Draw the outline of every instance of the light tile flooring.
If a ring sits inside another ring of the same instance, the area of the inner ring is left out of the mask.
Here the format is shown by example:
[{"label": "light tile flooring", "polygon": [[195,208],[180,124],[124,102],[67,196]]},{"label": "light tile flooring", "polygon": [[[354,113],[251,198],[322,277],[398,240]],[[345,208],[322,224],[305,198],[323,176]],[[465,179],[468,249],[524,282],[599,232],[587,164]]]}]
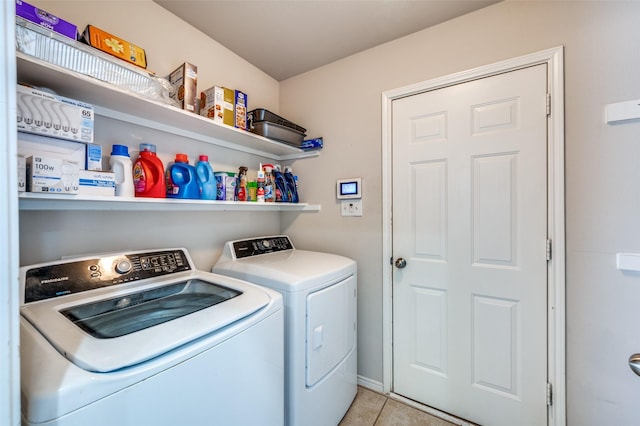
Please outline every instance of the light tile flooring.
[{"label": "light tile flooring", "polygon": [[355,399],[339,426],[454,426],[454,424],[389,398],[383,395],[359,386]]}]

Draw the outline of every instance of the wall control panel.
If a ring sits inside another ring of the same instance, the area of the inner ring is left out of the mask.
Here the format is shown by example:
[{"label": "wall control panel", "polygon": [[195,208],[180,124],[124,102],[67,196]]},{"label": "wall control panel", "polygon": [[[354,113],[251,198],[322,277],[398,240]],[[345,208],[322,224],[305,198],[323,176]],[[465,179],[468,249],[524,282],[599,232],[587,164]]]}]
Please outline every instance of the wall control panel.
[{"label": "wall control panel", "polygon": [[338,199],[358,199],[362,198],[362,182],[361,178],[353,178],[347,179],[337,180],[336,195]]}]

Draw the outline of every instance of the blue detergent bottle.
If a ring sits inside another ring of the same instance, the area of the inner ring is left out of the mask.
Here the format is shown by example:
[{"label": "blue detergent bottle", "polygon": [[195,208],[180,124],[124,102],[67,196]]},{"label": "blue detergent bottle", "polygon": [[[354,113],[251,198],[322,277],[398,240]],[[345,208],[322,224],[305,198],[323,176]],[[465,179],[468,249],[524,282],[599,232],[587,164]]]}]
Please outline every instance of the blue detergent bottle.
[{"label": "blue detergent bottle", "polygon": [[210,200],[216,200],[217,194],[216,179],[214,175],[214,171],[208,160],[208,155],[200,155],[198,163],[196,165],[196,173],[201,199]]},{"label": "blue detergent bottle", "polygon": [[200,199],[200,192],[196,176],[196,170],[194,166],[189,164],[187,154],[178,153],[175,158],[175,162],[168,167],[166,173],[166,180],[167,198]]}]

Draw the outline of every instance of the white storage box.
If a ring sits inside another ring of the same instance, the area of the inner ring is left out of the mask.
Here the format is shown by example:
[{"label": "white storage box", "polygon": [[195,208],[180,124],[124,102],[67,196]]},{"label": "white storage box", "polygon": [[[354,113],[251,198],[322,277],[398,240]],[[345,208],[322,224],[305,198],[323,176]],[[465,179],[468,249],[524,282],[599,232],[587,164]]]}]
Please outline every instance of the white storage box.
[{"label": "white storage box", "polygon": [[33,134],[18,132],[17,136],[18,140],[18,155],[24,156],[25,158],[34,155],[40,155],[53,158],[64,159],[77,163],[83,166],[86,160],[86,149],[89,145],[82,143],[69,141]]},{"label": "white storage box", "polygon": [[31,192],[38,192],[64,194],[77,194],[79,189],[79,172],[80,168],[78,163],[72,162],[66,160],[36,155],[26,158],[27,172],[27,189]]},{"label": "white storage box", "polygon": [[112,172],[102,171],[80,170],[79,173],[79,188],[78,195],[85,195],[110,196],[115,196],[115,174]]}]

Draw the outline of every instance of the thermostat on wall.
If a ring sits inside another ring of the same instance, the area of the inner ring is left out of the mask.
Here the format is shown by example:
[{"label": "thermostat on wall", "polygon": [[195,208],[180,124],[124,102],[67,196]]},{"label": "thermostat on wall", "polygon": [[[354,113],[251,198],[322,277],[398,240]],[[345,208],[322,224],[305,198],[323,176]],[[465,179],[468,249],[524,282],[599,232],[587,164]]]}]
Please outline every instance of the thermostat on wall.
[{"label": "thermostat on wall", "polygon": [[346,179],[337,180],[337,199],[357,199],[362,198],[362,193],[361,191],[362,187],[361,178],[352,178]]}]

